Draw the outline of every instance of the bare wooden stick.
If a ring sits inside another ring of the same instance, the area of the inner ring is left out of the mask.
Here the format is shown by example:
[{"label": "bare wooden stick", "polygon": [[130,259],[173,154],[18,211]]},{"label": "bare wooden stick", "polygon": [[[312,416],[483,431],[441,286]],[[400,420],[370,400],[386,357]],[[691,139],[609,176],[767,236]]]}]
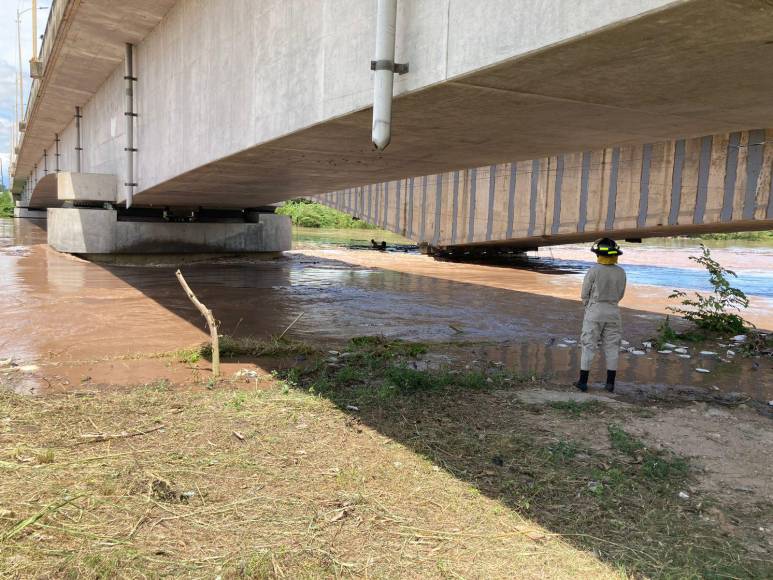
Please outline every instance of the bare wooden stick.
[{"label": "bare wooden stick", "polygon": [[212,365],[213,375],[217,378],[220,374],[220,367],[219,344],[217,325],[214,317],[211,311],[205,305],[200,302],[188,285],[179,268],[176,272],[176,276],[187,296],[204,317],[209,327],[211,337],[212,353]]},{"label": "bare wooden stick", "polygon": [[285,335],[305,313],[301,312],[293,321],[281,334],[277,339],[277,341],[280,341]]},{"label": "bare wooden stick", "polygon": [[130,431],[125,431],[117,433],[90,433],[81,435],[81,438],[86,440],[79,443],[91,443],[107,441],[113,439],[128,438],[145,435],[162,429],[165,427],[162,423],[151,428],[129,432]]}]

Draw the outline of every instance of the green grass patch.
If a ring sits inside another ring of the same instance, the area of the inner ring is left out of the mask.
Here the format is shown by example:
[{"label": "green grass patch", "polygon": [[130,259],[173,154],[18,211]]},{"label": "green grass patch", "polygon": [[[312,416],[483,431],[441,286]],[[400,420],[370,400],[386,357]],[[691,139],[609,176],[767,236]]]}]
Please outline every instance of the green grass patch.
[{"label": "green grass patch", "polygon": [[[260,357],[278,357],[291,355],[310,354],[317,350],[305,342],[282,338],[259,339],[252,337],[241,337],[237,338],[227,335],[219,337],[219,346],[220,356],[224,358],[232,358],[241,356]],[[211,360],[212,349],[211,344],[208,343],[199,348],[199,355]]]},{"label": "green grass patch", "polygon": [[10,192],[6,190],[0,193],[0,217],[13,217],[13,214],[15,205],[12,196]]},{"label": "green grass patch", "polygon": [[293,224],[300,227],[317,228],[348,229],[377,229],[377,227],[355,218],[350,215],[336,210],[316,202],[301,199],[289,201],[276,210],[276,214],[289,216]]},{"label": "green grass patch", "polygon": [[734,232],[728,233],[714,233],[691,236],[699,239],[708,240],[733,240],[756,241],[773,241],[773,230],[768,230],[766,231]]},{"label": "green grass patch", "polygon": [[550,407],[566,415],[574,417],[578,417],[584,414],[594,413],[599,413],[603,408],[603,404],[597,401],[591,400],[582,402],[569,400],[570,401],[556,401],[549,404]]}]

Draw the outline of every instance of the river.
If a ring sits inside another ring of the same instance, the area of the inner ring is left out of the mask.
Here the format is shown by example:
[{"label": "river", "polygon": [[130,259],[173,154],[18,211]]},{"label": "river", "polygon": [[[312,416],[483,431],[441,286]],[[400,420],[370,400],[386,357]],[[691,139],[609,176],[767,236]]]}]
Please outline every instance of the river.
[{"label": "river", "polygon": [[[374,230],[314,231],[296,230],[294,250],[277,259],[227,258],[182,267],[190,286],[215,313],[225,334],[265,337],[282,332],[301,313],[305,313],[289,334],[331,348],[354,336],[378,334],[412,340],[474,344],[465,350],[469,356],[497,360],[519,370],[548,374],[567,383],[575,375],[579,361],[578,337],[582,311],[578,296],[583,271],[592,263],[586,245],[546,248],[513,265],[496,265],[444,262],[419,254],[406,240]],[[45,245],[44,223],[27,220],[0,220],[0,357],[41,364],[71,365],[84,361],[112,361],[138,353],[169,352],[207,340],[202,321],[177,284],[172,266],[154,258],[144,265],[96,264],[56,253]],[[622,305],[626,339],[637,345],[653,336],[664,317],[671,288],[706,289],[706,275],[687,258],[696,253],[698,241],[651,240],[641,244],[626,244],[622,264],[629,273],[629,289]],[[772,371],[769,359],[725,358],[726,341],[704,347],[719,354],[685,359],[651,353],[641,356],[623,353],[620,370],[620,392],[683,387],[741,391],[761,401],[773,397]],[[749,293],[752,304],[745,316],[761,328],[773,329],[773,249],[760,243],[708,242],[717,260],[738,272],[738,285]],[[369,250],[371,237],[390,243],[388,252]],[[37,383],[29,391],[40,392],[46,390]],[[696,373],[695,368],[707,368],[711,373]]]}]

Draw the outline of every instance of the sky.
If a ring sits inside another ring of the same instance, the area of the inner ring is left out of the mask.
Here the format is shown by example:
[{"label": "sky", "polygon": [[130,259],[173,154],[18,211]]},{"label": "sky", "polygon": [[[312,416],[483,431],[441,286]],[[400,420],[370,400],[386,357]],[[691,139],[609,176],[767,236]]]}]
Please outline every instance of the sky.
[{"label": "sky", "polygon": [[[16,88],[16,76],[18,72],[18,52],[16,18],[17,9],[24,10],[31,7],[31,0],[0,0],[0,159],[2,163],[2,171],[3,183],[7,186],[9,177],[8,173],[10,149],[11,131],[15,118]],[[28,62],[32,52],[32,26],[31,11],[27,10],[21,17],[21,34],[25,104],[31,84]],[[43,34],[52,0],[38,0],[38,6],[46,9],[38,9],[38,35]]]}]

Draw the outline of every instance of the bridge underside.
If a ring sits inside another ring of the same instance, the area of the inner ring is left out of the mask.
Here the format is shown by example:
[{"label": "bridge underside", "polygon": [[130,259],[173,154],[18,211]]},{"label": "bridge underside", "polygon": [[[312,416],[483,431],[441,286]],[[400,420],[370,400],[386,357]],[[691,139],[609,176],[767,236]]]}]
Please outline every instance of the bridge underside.
[{"label": "bridge underside", "polygon": [[512,161],[533,159],[567,152],[600,149],[612,145],[655,143],[679,136],[692,137],[773,125],[773,74],[773,6],[758,0],[698,0],[669,7],[579,38],[396,98],[394,105],[393,142],[384,154],[372,151],[370,144],[371,111],[366,109],[331,120],[210,163],[135,194],[135,204],[232,207],[249,207],[372,183]]},{"label": "bridge underside", "polygon": [[391,181],[332,192],[317,196],[318,201],[421,243],[441,247],[494,245],[527,248],[595,239],[599,237],[639,238],[693,233],[773,229],[773,144],[766,140],[773,130],[756,130],[639,145],[608,148]]}]

